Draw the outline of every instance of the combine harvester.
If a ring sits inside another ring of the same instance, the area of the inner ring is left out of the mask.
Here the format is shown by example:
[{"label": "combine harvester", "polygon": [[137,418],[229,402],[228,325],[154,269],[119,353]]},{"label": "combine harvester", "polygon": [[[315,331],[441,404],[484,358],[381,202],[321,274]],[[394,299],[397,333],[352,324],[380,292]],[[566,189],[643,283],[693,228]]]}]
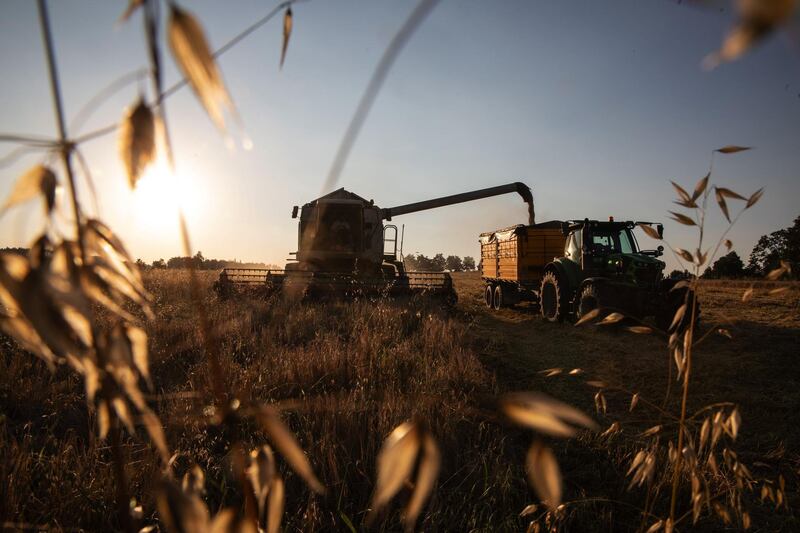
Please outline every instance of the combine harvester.
[{"label": "combine harvester", "polygon": [[410,272],[405,269],[402,253],[402,235],[398,244],[398,229],[396,225],[383,223],[397,216],[517,192],[528,205],[530,224],[534,222],[533,198],[529,187],[522,183],[517,182],[504,185],[388,208],[380,208],[371,200],[367,200],[342,188],[293,210],[292,219],[299,216],[298,237],[298,251],[293,253],[296,257],[282,269],[224,268],[215,287],[222,296],[237,289],[250,288],[271,293],[280,289],[291,295],[318,297],[329,295],[359,296],[364,295],[389,296],[416,294],[439,295],[452,304],[457,300],[450,274],[443,272]]}]

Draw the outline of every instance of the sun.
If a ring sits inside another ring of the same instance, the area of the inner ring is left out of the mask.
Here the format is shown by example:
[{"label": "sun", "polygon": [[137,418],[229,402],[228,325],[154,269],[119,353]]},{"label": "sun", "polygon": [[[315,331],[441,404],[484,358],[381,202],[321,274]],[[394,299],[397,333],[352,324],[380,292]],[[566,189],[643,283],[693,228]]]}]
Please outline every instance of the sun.
[{"label": "sun", "polygon": [[160,159],[149,168],[138,182],[133,194],[137,222],[143,227],[156,230],[171,230],[177,226],[180,212],[190,219],[197,209],[197,192],[182,172],[173,173],[165,161]]}]

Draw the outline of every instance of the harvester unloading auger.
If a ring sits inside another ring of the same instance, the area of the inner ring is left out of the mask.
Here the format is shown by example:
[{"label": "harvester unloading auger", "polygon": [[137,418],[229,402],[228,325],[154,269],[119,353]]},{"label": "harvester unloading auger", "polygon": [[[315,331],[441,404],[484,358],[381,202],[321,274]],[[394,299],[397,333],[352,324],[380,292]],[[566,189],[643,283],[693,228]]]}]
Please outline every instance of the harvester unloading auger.
[{"label": "harvester unloading auger", "polygon": [[362,295],[366,294],[393,295],[421,293],[441,295],[448,300],[455,301],[455,293],[450,275],[444,272],[407,271],[403,263],[402,250],[398,250],[398,229],[396,225],[383,223],[401,215],[511,193],[518,193],[528,205],[530,224],[534,223],[533,199],[529,187],[519,182],[388,208],[379,208],[374,203],[342,188],[301,206],[293,207],[292,218],[299,217],[298,236],[298,249],[293,260],[282,269],[224,268],[216,286],[220,293],[225,294],[237,288],[260,288],[269,291],[281,289],[290,293],[304,295]]}]

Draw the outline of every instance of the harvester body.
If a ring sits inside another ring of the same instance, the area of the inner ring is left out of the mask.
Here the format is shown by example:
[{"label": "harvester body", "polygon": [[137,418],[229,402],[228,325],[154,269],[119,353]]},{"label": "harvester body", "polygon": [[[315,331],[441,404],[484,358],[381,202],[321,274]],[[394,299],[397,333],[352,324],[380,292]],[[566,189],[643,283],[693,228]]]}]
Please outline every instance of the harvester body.
[{"label": "harvester body", "polygon": [[298,232],[298,250],[282,270],[225,268],[221,274],[218,286],[224,290],[242,286],[265,287],[270,290],[281,288],[306,295],[329,294],[377,294],[392,295],[414,293],[440,294],[451,300],[456,299],[450,274],[443,272],[409,272],[405,269],[397,226],[383,223],[396,216],[514,192],[519,193],[529,206],[529,217],[533,218],[533,203],[530,189],[522,183],[517,182],[508,184],[389,208],[380,208],[373,202],[341,188],[292,210],[292,218],[299,217]]}]

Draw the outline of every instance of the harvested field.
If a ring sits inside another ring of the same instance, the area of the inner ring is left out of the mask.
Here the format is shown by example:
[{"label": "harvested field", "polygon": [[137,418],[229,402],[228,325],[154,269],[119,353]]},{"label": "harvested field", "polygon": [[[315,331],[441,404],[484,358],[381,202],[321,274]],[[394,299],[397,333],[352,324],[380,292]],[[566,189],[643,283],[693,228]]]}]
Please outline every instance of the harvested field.
[{"label": "harvested field", "polygon": [[[629,395],[609,391],[607,415],[594,413],[593,390],[583,382],[590,377],[617,384],[657,404],[664,398],[669,360],[662,338],[600,328],[544,324],[530,307],[490,312],[483,306],[480,280],[476,273],[454,274],[461,301],[453,310],[419,300],[367,302],[286,303],[281,298],[218,300],[210,289],[212,275],[204,278],[205,302],[222,345],[225,382],[240,398],[279,405],[329,493],[316,497],[284,463],[278,462],[287,482],[286,531],[360,530],[374,486],[375,458],[383,438],[400,422],[414,418],[430,428],[442,449],[443,467],[434,495],[421,520],[421,530],[493,531],[525,529],[526,522],[517,514],[536,498],[528,487],[522,465],[533,434],[509,426],[496,412],[496,397],[509,390],[539,390],[589,412],[603,428],[619,419],[623,433],[609,440],[586,434],[574,440],[552,442],[564,475],[565,501],[582,501],[570,508],[567,525],[574,530],[637,530],[642,491],[626,491],[625,467],[637,433],[653,424],[653,414],[642,407],[628,414]],[[769,530],[795,531],[800,441],[800,367],[796,362],[800,323],[800,284],[780,284],[789,290],[769,297],[759,285],[751,302],[741,304],[742,287],[722,281],[702,284],[703,328],[716,321],[726,322],[733,338],[712,335],[698,347],[691,399],[692,409],[723,400],[740,405],[743,426],[735,449],[755,474],[785,476],[790,509],[774,514],[769,506],[748,502],[754,523]],[[3,336],[0,360],[0,475],[6,481],[0,488],[0,523],[100,530],[117,528],[110,451],[106,443],[94,439],[81,381],[63,368],[51,375],[44,365]],[[206,500],[212,513],[243,498],[231,474],[228,444],[237,437],[247,449],[268,441],[264,431],[248,420],[236,425],[238,435],[203,423],[208,402],[207,372],[195,316],[187,295],[187,272],[150,271],[145,282],[156,297],[157,320],[145,324],[150,340],[153,388],[149,401],[166,425],[166,438],[177,456],[176,473],[180,475],[195,461],[207,472]],[[138,438],[123,437],[131,494],[144,506],[140,526],[158,523],[152,490],[159,474],[158,459],[140,429]],[[380,522],[379,531],[400,529],[399,511],[406,494]],[[545,377],[540,370],[582,368],[582,375]],[[716,530],[718,523],[700,520],[698,529]]]}]

